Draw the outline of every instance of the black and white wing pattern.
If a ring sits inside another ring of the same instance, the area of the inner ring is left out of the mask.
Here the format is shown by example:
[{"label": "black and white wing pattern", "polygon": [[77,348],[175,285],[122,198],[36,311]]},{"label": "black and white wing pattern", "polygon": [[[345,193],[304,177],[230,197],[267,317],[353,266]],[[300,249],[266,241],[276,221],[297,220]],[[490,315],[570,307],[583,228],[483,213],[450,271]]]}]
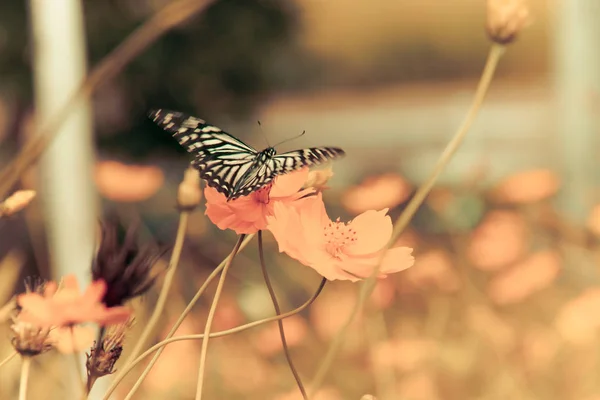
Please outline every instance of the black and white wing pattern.
[{"label": "black and white wing pattern", "polygon": [[258,154],[256,150],[217,127],[207,124],[204,120],[178,112],[159,109],[149,112],[150,118],[162,128],[173,135],[184,148],[195,156],[191,164],[199,170],[201,178],[207,182],[208,186],[212,187],[229,198],[232,194],[233,190],[247,175],[252,169]]},{"label": "black and white wing pattern", "polygon": [[195,155],[192,165],[199,170],[201,178],[205,180],[207,184],[226,196],[230,200],[247,195],[270,183],[276,176],[288,173],[302,168],[306,166],[316,165],[344,155],[343,149],[329,147],[312,148],[293,151],[277,155],[274,148],[270,147],[260,152],[218,128],[207,123],[203,120],[180,112],[159,109],[149,112],[150,118],[162,128],[173,135],[186,150]]}]

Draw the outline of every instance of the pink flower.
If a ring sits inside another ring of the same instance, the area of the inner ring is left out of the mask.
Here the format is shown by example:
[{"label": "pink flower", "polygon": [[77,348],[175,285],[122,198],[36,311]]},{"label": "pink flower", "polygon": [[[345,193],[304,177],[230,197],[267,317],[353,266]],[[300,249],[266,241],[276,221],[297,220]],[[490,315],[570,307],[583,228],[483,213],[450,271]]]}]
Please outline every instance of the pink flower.
[{"label": "pink flower", "polygon": [[[291,257],[312,268],[329,280],[335,279],[356,281],[370,276],[392,234],[392,223],[386,209],[379,211],[366,211],[350,222],[331,221],[327,215],[321,194],[301,199],[294,208],[282,203],[274,204],[273,215],[267,217],[268,227],[277,240],[280,252],[285,252]],[[411,255],[412,249],[407,247],[393,247],[385,255],[377,277],[384,278],[388,274],[406,269],[413,265],[414,259]]]},{"label": "pink flower", "polygon": [[273,210],[276,204],[284,204],[288,205],[308,194],[312,193],[314,189],[301,190],[308,176],[308,167],[300,170],[276,177],[272,185],[268,185],[250,194],[227,202],[226,196],[220,193],[214,188],[206,187],[204,193],[207,201],[206,214],[213,223],[223,230],[232,229],[238,234],[250,234],[267,228],[267,217],[273,215]]},{"label": "pink flower", "polygon": [[92,283],[82,295],[75,275],[66,276],[60,289],[56,292],[52,284],[43,295],[33,292],[19,295],[17,299],[18,303],[22,308],[19,318],[24,321],[43,327],[62,327],[84,322],[93,322],[103,325],[115,324],[126,321],[131,316],[131,311],[125,307],[115,307],[107,308],[101,301],[106,289],[105,281],[99,280]]}]

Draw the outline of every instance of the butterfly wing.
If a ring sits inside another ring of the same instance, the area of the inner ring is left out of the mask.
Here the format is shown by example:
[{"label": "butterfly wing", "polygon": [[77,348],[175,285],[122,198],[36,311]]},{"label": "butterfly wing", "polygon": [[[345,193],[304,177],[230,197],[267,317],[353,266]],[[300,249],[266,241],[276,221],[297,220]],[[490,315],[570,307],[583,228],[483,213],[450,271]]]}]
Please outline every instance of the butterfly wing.
[{"label": "butterfly wing", "polygon": [[201,178],[205,180],[209,186],[230,198],[233,193],[233,189],[252,174],[252,169],[256,167],[256,158],[258,154],[256,150],[217,127],[210,125],[203,120],[180,112],[160,109],[150,111],[149,117],[164,130],[172,134],[177,141],[195,156],[191,164],[199,170]]},{"label": "butterfly wing", "polygon": [[[239,196],[244,196],[270,183],[276,176],[288,173],[308,166],[317,165],[345,155],[342,149],[330,147],[318,147],[298,150],[284,153],[267,159],[261,163],[257,163],[253,171],[247,174],[246,179],[240,180],[237,187],[234,188],[234,193]],[[260,154],[257,159],[261,159]]]},{"label": "butterfly wing", "polygon": [[316,148],[310,148],[297,150],[284,153],[274,156],[272,160],[272,168],[275,174],[278,175],[287,173],[306,167],[321,164],[333,159],[339,158],[345,155],[345,153],[342,149],[334,147],[320,147]]}]

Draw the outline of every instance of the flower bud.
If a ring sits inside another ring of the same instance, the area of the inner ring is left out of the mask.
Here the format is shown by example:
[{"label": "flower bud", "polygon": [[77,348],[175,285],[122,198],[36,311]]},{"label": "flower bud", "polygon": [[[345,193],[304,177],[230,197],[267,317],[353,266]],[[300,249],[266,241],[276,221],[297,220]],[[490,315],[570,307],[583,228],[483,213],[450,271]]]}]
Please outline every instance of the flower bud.
[{"label": "flower bud", "polygon": [[200,188],[200,179],[198,171],[191,167],[185,170],[183,181],[179,184],[177,199],[179,208],[183,211],[190,211],[199,205],[202,198],[202,192]]},{"label": "flower bud", "polygon": [[521,30],[527,26],[530,21],[529,14],[529,10],[524,0],[487,0],[487,32],[492,41],[499,44],[504,45],[508,44],[514,41]]},{"label": "flower bud", "polygon": [[322,191],[328,189],[327,182],[334,174],[330,165],[329,167],[319,170],[310,171],[304,186],[306,188],[312,187],[318,191]]},{"label": "flower bud", "polygon": [[13,214],[21,210],[27,206],[33,199],[36,195],[36,192],[32,190],[19,190],[13,194],[3,202],[0,206],[0,216],[8,216]]}]

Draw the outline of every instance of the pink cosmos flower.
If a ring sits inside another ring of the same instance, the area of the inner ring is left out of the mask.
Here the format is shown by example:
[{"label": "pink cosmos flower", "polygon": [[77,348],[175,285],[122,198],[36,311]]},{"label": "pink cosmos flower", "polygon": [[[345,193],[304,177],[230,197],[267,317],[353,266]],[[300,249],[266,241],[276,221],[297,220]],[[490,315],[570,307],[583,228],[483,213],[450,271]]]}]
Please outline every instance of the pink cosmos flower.
[{"label": "pink cosmos flower", "polygon": [[100,280],[93,282],[82,295],[75,275],[69,275],[64,278],[62,286],[57,290],[55,285],[50,285],[43,295],[35,292],[25,293],[18,296],[17,301],[22,308],[19,318],[24,321],[43,327],[62,327],[84,322],[93,322],[103,325],[117,324],[125,321],[131,316],[131,311],[125,307],[112,307],[108,308],[100,301],[107,289],[104,281]]},{"label": "pink cosmos flower", "polygon": [[301,190],[308,176],[308,167],[300,170],[276,177],[272,184],[250,194],[227,202],[226,196],[220,193],[214,188],[206,187],[204,193],[207,201],[206,214],[213,223],[223,230],[232,229],[238,234],[251,234],[267,228],[267,217],[273,215],[273,210],[276,204],[289,205],[306,195],[315,192],[312,188]]},{"label": "pink cosmos flower", "polygon": [[[299,200],[294,208],[280,202],[273,205],[273,215],[267,216],[268,228],[274,235],[278,243],[280,252],[285,252],[291,257],[312,268],[329,280],[335,279],[356,281],[370,276],[392,234],[392,219],[386,215],[388,209],[377,211],[366,211],[349,222],[331,221],[327,215],[321,194]],[[413,265],[412,249],[407,247],[393,247],[385,255],[377,277],[384,278],[388,274],[406,269]]]}]

